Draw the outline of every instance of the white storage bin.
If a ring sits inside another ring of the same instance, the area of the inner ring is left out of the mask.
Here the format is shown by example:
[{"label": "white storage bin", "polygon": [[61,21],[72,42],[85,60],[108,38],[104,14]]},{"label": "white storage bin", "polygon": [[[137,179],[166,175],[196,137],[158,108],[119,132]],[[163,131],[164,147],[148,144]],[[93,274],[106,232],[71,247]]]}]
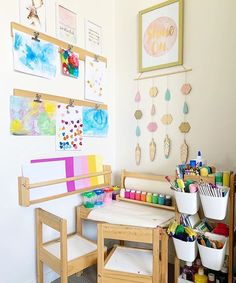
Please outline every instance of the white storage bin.
[{"label": "white storage bin", "polygon": [[228,202],[229,194],[229,188],[225,187],[225,190],[227,190],[226,196],[222,197],[218,197],[208,196],[200,194],[200,197],[204,213],[205,217],[218,220],[222,220],[224,219],[226,215]]},{"label": "white storage bin", "polygon": [[177,257],[181,260],[185,261],[192,262],[196,259],[198,250],[197,246],[197,242],[196,240],[192,242],[187,242],[177,239],[173,237],[173,240]]},{"label": "white storage bin", "polygon": [[211,248],[201,245],[198,243],[197,243],[201,260],[203,266],[213,270],[219,271],[222,267],[224,262],[226,251],[226,249],[228,238],[224,237],[224,236],[211,233],[205,233],[206,236],[213,240],[219,240],[223,242],[224,244],[223,248],[221,249],[217,249]]},{"label": "white storage bin", "polygon": [[178,210],[180,213],[191,214],[191,215],[196,214],[199,209],[200,200],[199,197],[199,193],[197,192],[193,193],[189,193],[181,192],[174,191],[176,201],[178,209]]},{"label": "white storage bin", "polygon": [[195,283],[192,281],[186,280],[182,278],[182,275],[180,275],[178,279],[178,283]]}]

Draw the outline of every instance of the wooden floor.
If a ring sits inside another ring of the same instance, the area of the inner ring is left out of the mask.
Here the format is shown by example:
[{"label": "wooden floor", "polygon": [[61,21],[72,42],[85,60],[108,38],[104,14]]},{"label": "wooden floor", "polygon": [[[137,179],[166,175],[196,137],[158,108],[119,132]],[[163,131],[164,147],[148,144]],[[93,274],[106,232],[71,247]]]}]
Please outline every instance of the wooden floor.
[{"label": "wooden floor", "polygon": [[[69,283],[96,283],[96,267],[92,266],[94,267],[87,268],[80,277],[75,276],[71,276],[69,279]],[[169,278],[168,282],[170,283],[174,283],[174,265],[170,264],[169,265],[169,274],[168,278]],[[52,282],[53,283],[60,283],[60,280],[58,279]]]}]

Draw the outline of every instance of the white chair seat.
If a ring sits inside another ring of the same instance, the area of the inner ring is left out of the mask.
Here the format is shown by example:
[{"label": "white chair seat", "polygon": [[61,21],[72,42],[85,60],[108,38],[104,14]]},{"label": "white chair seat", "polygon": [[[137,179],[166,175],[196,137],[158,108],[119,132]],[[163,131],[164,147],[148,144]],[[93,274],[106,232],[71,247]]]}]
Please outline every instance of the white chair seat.
[{"label": "white chair seat", "polygon": [[153,255],[152,250],[145,250],[126,247],[120,247],[120,246],[115,248],[115,250],[105,265],[105,269],[107,269],[111,270],[131,273],[151,276],[152,275]]},{"label": "white chair seat", "polygon": [[[67,245],[68,261],[70,261],[80,257],[86,254],[93,252],[97,250],[97,245],[79,235],[76,234],[69,237],[68,237],[67,241]],[[60,259],[60,244],[59,242],[55,242],[50,244],[44,245],[44,247],[48,252],[52,254],[59,259]]]}]

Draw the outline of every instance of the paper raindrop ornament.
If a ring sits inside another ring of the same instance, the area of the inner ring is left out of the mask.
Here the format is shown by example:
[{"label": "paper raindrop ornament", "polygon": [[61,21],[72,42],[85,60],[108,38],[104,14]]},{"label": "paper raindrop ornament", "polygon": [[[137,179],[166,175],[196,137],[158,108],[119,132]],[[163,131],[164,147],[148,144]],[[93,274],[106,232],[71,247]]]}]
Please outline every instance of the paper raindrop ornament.
[{"label": "paper raindrop ornament", "polygon": [[135,102],[138,103],[141,101],[141,96],[139,91],[137,91],[135,98]]},{"label": "paper raindrop ornament", "polygon": [[157,130],[157,126],[158,127],[156,122],[150,122],[147,127],[150,132],[154,132]]},{"label": "paper raindrop ornament", "polygon": [[166,135],[164,141],[164,154],[166,159],[169,157],[170,151],[171,140],[170,139],[168,136],[169,135]]},{"label": "paper raindrop ornament", "polygon": [[190,131],[191,127],[189,123],[187,122],[182,122],[179,127],[180,132],[183,133],[188,133]]},{"label": "paper raindrop ornament", "polygon": [[173,119],[171,114],[167,114],[163,115],[163,116],[161,120],[164,125],[170,125],[172,123]]},{"label": "paper raindrop ornament", "polygon": [[136,120],[140,120],[142,117],[142,111],[140,110],[136,110],[134,115]]},{"label": "paper raindrop ornament", "polygon": [[188,105],[185,101],[184,103],[183,110],[183,114],[185,114],[185,115],[189,113],[189,110]]},{"label": "paper raindrop ornament", "polygon": [[149,95],[152,97],[156,97],[158,93],[158,91],[157,87],[151,87],[150,92],[149,90]]},{"label": "paper raindrop ornament", "polygon": [[187,95],[191,92],[192,88],[190,84],[188,83],[186,83],[182,85],[181,90],[181,91],[183,95]]},{"label": "paper raindrop ornament", "polygon": [[187,162],[188,156],[188,146],[185,140],[184,139],[184,143],[181,145],[180,152],[181,163],[185,164]]},{"label": "paper raindrop ornament", "polygon": [[171,94],[169,89],[167,89],[165,93],[165,101],[170,101],[171,99]]},{"label": "paper raindrop ornament", "polygon": [[140,164],[141,156],[141,149],[139,145],[140,144],[137,144],[135,150],[135,157],[136,165],[139,165]]},{"label": "paper raindrop ornament", "polygon": [[139,126],[137,126],[136,129],[136,137],[140,137],[141,135],[141,131]]},{"label": "paper raindrop ornament", "polygon": [[155,144],[154,140],[153,138],[149,145],[149,149],[150,159],[152,162],[155,158],[156,152],[156,142]]},{"label": "paper raindrop ornament", "polygon": [[151,116],[154,116],[156,113],[156,108],[154,104],[153,103],[151,110]]}]

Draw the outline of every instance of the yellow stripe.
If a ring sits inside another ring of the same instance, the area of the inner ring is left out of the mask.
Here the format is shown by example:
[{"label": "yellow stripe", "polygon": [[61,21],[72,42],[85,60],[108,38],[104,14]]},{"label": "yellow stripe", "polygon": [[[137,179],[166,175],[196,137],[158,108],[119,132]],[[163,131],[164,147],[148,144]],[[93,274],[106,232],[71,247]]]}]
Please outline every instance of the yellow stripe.
[{"label": "yellow stripe", "polygon": [[[102,172],[103,170],[103,161],[101,156],[100,155],[96,155],[95,160],[96,158],[95,162],[96,160],[96,172]],[[96,177],[98,178],[98,184],[103,184],[104,182],[104,176],[100,176]]]},{"label": "yellow stripe", "polygon": [[[96,156],[94,155],[89,155],[88,158],[88,165],[89,173],[95,173],[96,171]],[[89,179],[91,180],[91,186],[99,185],[98,184],[98,177],[93,177]]]}]

